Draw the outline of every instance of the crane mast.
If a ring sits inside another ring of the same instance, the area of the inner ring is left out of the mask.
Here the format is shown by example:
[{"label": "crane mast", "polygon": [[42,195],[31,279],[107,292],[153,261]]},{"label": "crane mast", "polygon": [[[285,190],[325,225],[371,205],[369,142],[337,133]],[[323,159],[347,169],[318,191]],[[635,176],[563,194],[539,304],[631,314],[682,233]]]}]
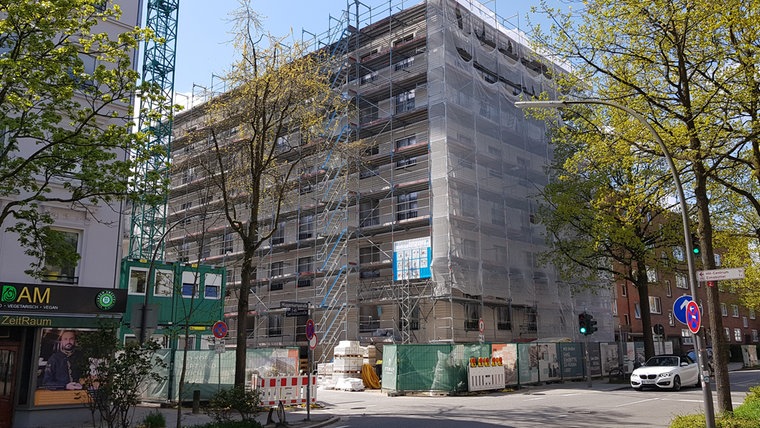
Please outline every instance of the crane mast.
[{"label": "crane mast", "polygon": [[133,203],[130,225],[129,259],[152,259],[163,260],[164,246],[163,240],[166,228],[166,216],[168,196],[165,185],[168,179],[172,131],[172,103],[173,98],[179,0],[148,0],[146,26],[154,32],[154,38],[145,42],[142,71],[142,81],[151,85],[160,91],[162,96],[159,100],[152,97],[140,97],[140,105],[138,127],[139,131],[148,133],[149,143],[143,152],[131,154],[138,160],[136,182],[139,199]]}]

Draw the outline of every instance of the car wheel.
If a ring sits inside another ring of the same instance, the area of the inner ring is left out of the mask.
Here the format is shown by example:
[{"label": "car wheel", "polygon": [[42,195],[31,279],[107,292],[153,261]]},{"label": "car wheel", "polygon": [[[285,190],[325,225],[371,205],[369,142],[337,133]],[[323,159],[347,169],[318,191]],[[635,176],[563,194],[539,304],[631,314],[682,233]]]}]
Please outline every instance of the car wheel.
[{"label": "car wheel", "polygon": [[674,391],[679,391],[681,388],[681,381],[679,376],[677,374],[673,380],[672,387],[673,392]]}]

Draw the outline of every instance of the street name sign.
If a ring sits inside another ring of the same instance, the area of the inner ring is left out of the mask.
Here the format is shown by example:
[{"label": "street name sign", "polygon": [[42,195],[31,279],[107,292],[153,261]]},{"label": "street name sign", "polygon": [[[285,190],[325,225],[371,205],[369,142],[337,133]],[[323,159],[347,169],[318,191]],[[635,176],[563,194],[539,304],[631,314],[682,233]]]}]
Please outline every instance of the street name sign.
[{"label": "street name sign", "polygon": [[697,277],[698,281],[702,282],[709,281],[714,281],[738,279],[744,279],[745,275],[744,268],[727,268],[725,269],[719,269],[705,270],[697,271]]}]

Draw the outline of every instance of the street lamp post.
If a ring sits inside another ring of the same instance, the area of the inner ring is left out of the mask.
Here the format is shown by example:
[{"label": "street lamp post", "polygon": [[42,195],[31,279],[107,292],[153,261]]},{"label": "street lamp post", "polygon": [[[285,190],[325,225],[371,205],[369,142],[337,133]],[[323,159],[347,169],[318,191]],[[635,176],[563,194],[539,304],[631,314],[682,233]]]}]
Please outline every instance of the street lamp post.
[{"label": "street lamp post", "polygon": [[[628,107],[611,101],[595,99],[561,101],[557,100],[537,101],[515,101],[515,106],[520,109],[531,108],[554,108],[558,109],[573,105],[604,105],[624,111],[641,123],[652,135],[660,147],[666,159],[674,181],[678,195],[681,211],[684,239],[686,247],[686,256],[690,289],[692,296],[696,300],[696,274],[693,257],[693,247],[688,216],[688,209],[681,181],[669,150],[660,136],[643,115]],[[699,362],[704,404],[705,408],[707,428],[715,428],[714,411],[709,381],[705,382],[705,373],[709,373],[706,353],[702,345],[698,334],[693,334]]]}]

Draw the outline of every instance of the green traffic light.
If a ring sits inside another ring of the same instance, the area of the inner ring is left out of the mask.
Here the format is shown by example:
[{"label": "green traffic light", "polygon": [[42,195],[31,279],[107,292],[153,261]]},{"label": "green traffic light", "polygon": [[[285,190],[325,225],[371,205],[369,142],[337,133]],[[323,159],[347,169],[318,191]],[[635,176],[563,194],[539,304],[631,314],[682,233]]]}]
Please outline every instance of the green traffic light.
[{"label": "green traffic light", "polygon": [[700,253],[700,249],[696,247],[693,248],[693,252],[694,254],[698,254]]},{"label": "green traffic light", "polygon": [[581,327],[580,329],[580,333],[582,334],[586,334],[586,330],[587,331],[585,327]]}]

